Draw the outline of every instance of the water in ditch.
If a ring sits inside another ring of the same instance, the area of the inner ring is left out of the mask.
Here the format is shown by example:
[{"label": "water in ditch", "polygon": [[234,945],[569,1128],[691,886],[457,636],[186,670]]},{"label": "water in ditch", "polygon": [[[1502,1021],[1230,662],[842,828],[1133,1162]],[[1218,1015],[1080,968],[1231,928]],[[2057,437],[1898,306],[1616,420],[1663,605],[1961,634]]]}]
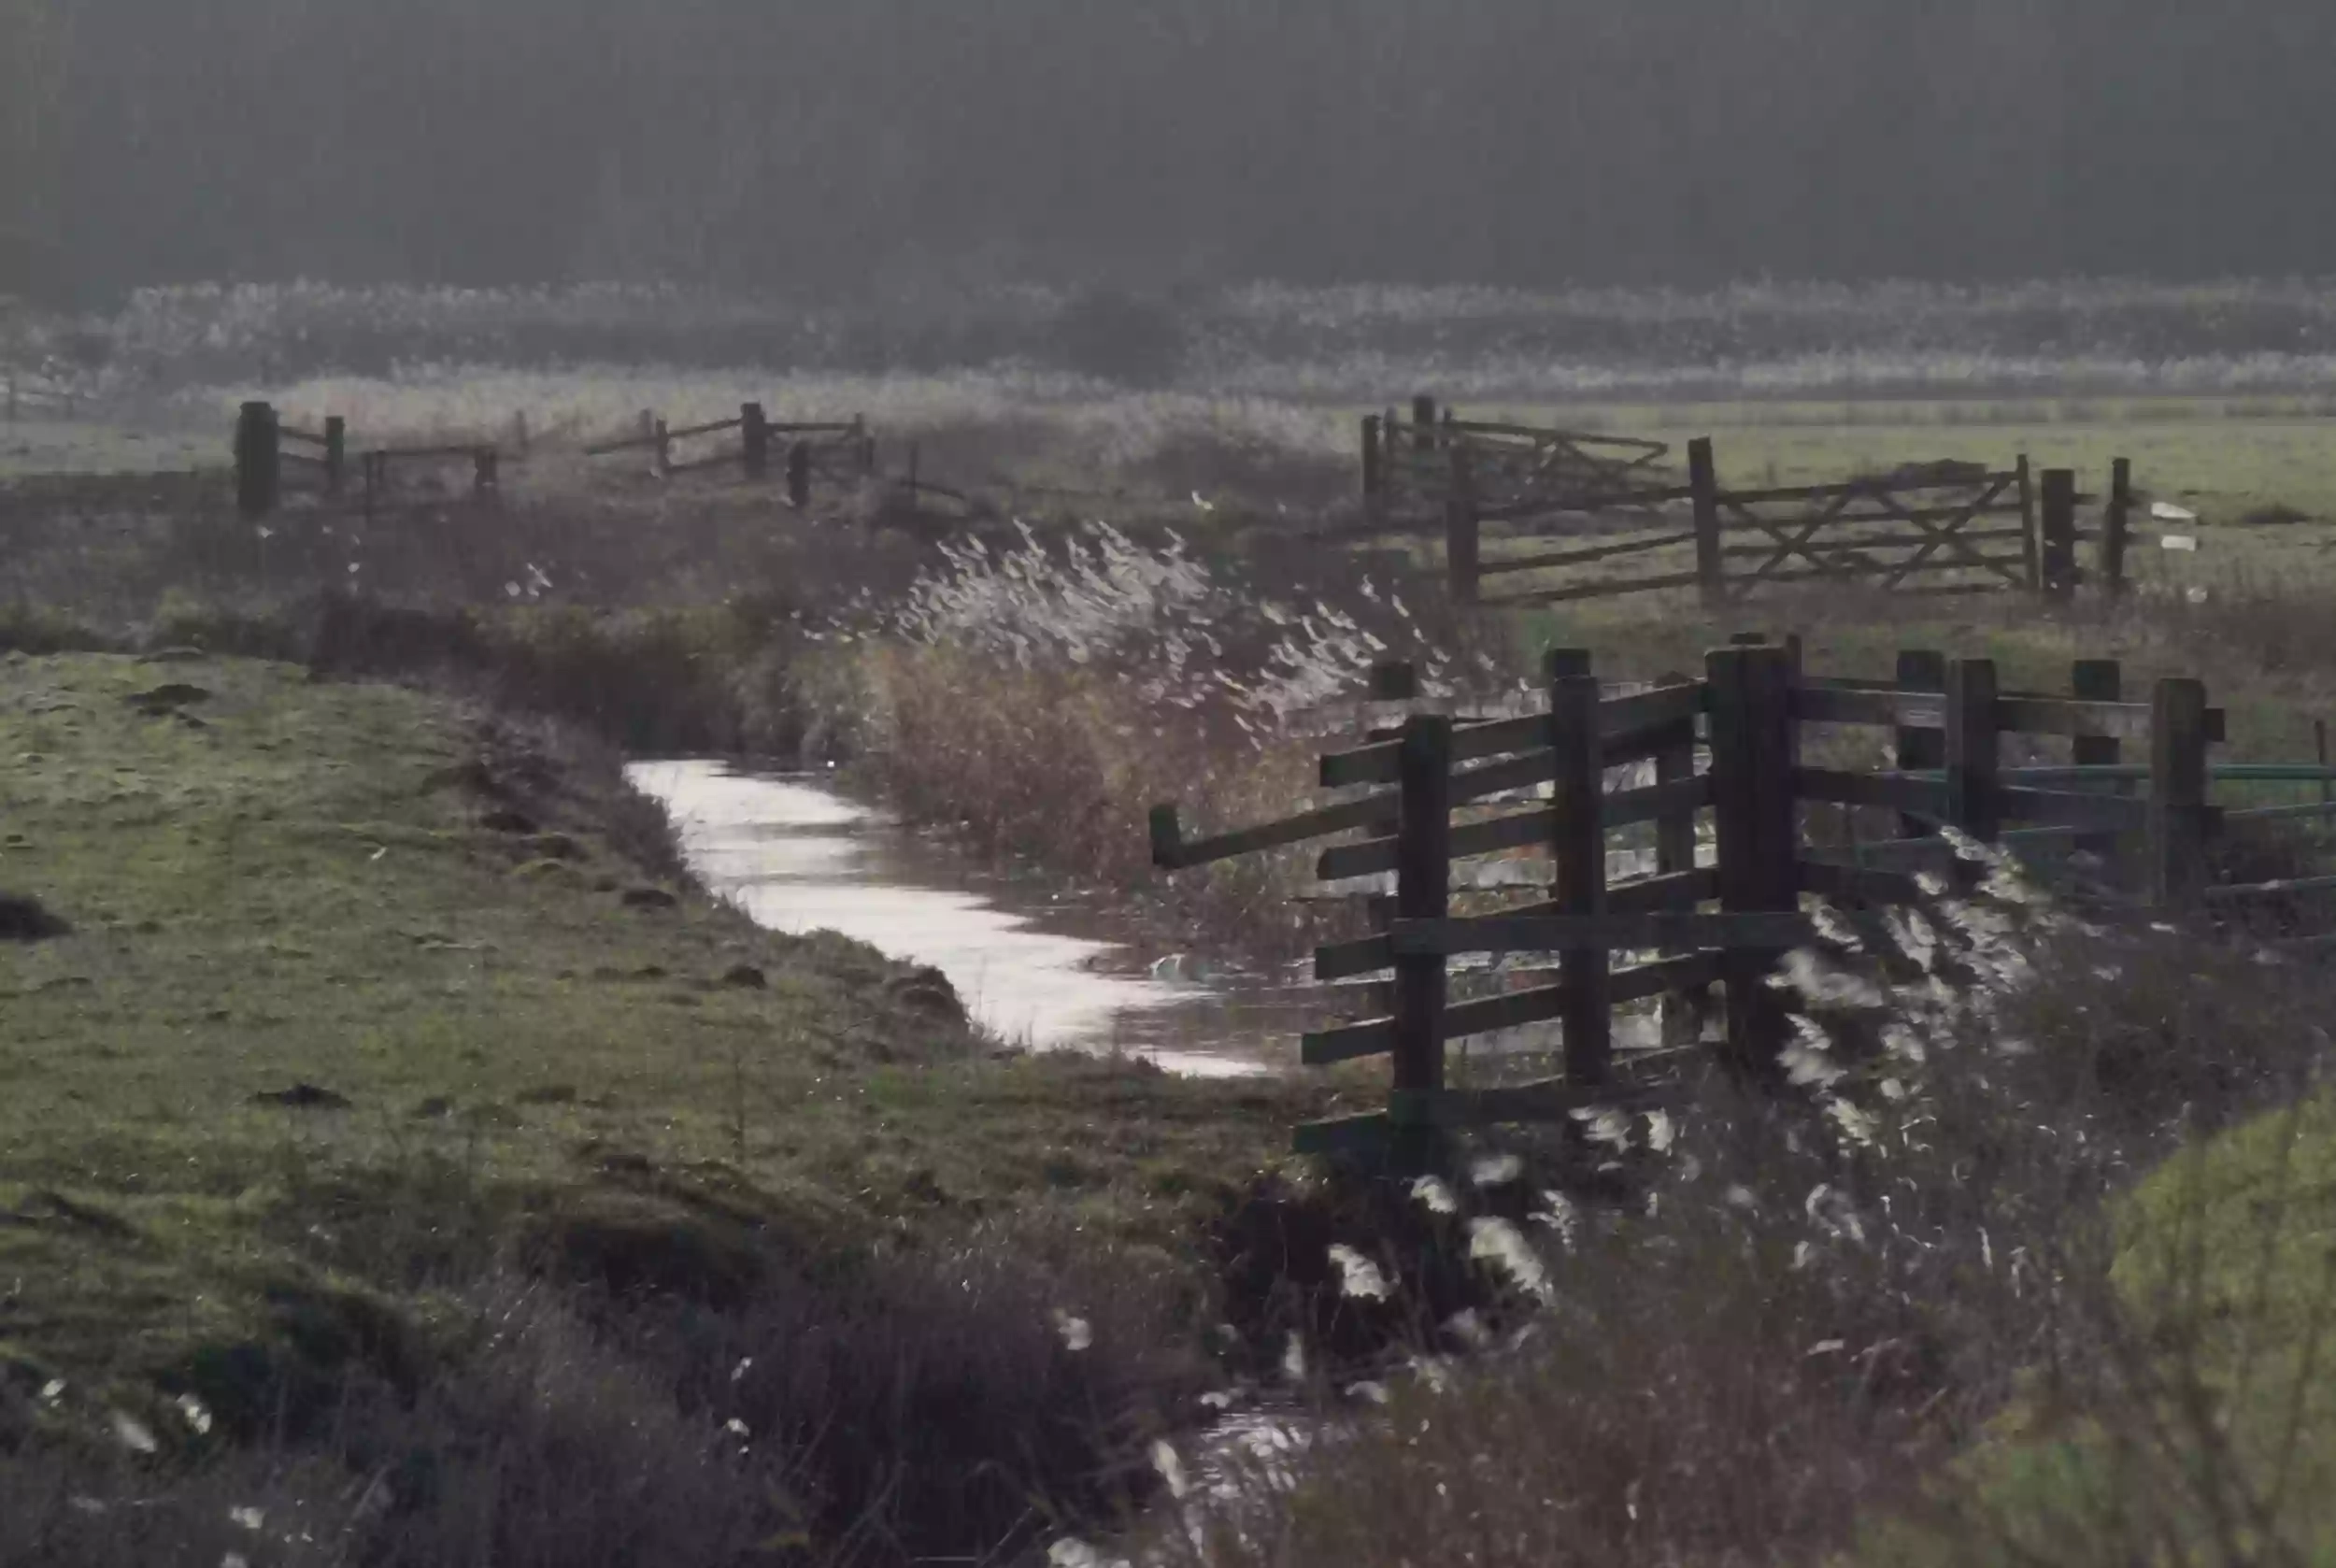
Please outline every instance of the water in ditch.
[{"label": "water in ditch", "polygon": [[1109,910],[982,866],[838,791],[820,775],[754,774],[714,760],[644,762],[628,768],[630,782],[667,808],[691,867],[708,888],[766,928],[790,934],[829,929],[947,975],[974,1019],[1004,1041],[1040,1049],[1075,1048],[1144,1057],[1171,1071],[1211,1076],[1249,1076],[1281,1070],[1295,1060],[1288,1042],[1307,1018],[1274,977],[1223,972],[1194,974],[1189,961],[1147,961]]}]

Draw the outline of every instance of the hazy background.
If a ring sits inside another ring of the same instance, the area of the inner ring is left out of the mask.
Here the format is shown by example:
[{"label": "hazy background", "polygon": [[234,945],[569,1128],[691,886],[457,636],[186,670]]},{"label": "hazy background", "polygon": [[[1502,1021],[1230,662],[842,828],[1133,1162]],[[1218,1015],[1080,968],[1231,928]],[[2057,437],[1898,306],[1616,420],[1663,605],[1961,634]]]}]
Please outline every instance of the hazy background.
[{"label": "hazy background", "polygon": [[2325,159],[2336,140],[2336,7],[2305,0],[0,0],[0,264],[62,303],[100,304],[136,284],[207,278],[491,283],[648,278],[829,296],[1004,281],[1105,280],[1147,288],[1224,279],[1700,285],[1745,278],[1968,279],[2109,274],[2172,278],[2329,271],[2336,203]]}]

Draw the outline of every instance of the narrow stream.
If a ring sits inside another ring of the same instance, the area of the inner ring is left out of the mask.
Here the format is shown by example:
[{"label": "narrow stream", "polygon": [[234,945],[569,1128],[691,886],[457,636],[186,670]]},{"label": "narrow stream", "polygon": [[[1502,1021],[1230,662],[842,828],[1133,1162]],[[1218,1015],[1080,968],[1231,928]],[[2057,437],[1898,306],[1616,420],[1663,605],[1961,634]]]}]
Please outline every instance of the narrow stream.
[{"label": "narrow stream", "polygon": [[1212,974],[1203,982],[1177,974],[1180,964],[1147,967],[1105,910],[1079,905],[1039,885],[982,870],[880,812],[842,796],[819,776],[754,774],[715,761],[685,760],[634,763],[626,777],[669,812],[690,866],[713,892],[735,903],[761,926],[789,934],[829,929],[946,973],[975,1019],[1007,1043],[1041,1049],[1072,1048],[1144,1057],[1173,1072],[1209,1076],[1255,1076],[1289,1067],[1293,1051],[1269,1043],[1303,1026],[1297,1005],[1266,977]]}]

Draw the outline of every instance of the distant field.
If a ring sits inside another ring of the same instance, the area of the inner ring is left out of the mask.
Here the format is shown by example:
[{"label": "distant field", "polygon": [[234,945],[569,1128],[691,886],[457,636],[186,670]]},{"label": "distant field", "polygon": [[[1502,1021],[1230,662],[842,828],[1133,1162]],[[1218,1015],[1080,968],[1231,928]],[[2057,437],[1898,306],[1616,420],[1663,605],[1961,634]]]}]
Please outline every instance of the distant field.
[{"label": "distant field", "polygon": [[228,447],[224,432],[208,435],[191,425],[178,429],[149,420],[93,419],[71,421],[40,421],[0,426],[0,478],[36,474],[168,471],[225,464]]},{"label": "distant field", "polygon": [[[1006,478],[1102,489],[1148,476],[1172,492],[1203,454],[1246,469],[1302,464],[1320,474],[1351,465],[1362,404],[1130,392],[1062,376],[979,372],[885,376],[683,371],[647,367],[542,372],[452,367],[390,378],[333,376],[272,386],[193,388],[135,407],[118,420],[0,426],[0,474],[135,471],[223,463],[235,406],[246,396],[268,395],[295,421],[343,414],[357,443],[464,437],[515,444],[521,419],[533,443],[553,456],[622,429],[647,408],[677,423],[726,417],[753,398],[778,420],[867,417],[898,463],[911,440],[922,446],[926,477],[974,484]],[[1807,483],[1918,458],[1956,457],[2003,463],[2025,451],[2038,467],[2073,466],[2085,489],[2100,488],[2115,455],[2133,459],[2137,485],[2220,526],[2273,505],[2336,520],[2336,401],[2285,397],[1579,404],[1461,402],[1466,415],[1684,440],[1712,435],[1724,482]],[[2280,538],[2318,544],[2316,532],[2290,528]]]},{"label": "distant field", "polygon": [[[1683,446],[1699,435],[1712,437],[1721,483],[1741,488],[1818,483],[1921,460],[1957,459],[2006,467],[2025,453],[2034,468],[2071,467],[2084,493],[2104,492],[2114,458],[2129,458],[2136,488],[2147,498],[2196,513],[2196,521],[2137,516],[2132,570],[2180,586],[2228,582],[2234,575],[2291,580],[2336,577],[2336,418],[2315,417],[2298,400],[2218,401],[2136,399],[2101,403],[2072,400],[1597,406],[1465,405],[1464,416],[1645,436]],[[2195,540],[2196,552],[2162,548],[2159,539]]]},{"label": "distant field", "polygon": [[1948,397],[2324,394],[2336,390],[2336,287],[2323,281],[2240,279],[2195,286],[2077,279],[1967,289],[1916,284],[1745,284],[1697,292],[1619,289],[1226,285],[1157,295],[1004,286],[833,303],[672,288],[596,285],[526,289],[344,288],[320,284],[203,286],[142,290],[113,316],[88,325],[104,342],[111,374],[159,386],[291,381],[331,372],[387,377],[415,367],[493,363],[536,370],[649,363],[705,371],[756,364],[822,376],[991,369],[1107,378],[1196,394],[1325,403],[1384,397],[1396,386],[1465,399],[1596,400],[1916,396]]},{"label": "distant field", "polygon": [[1809,483],[1918,459],[1955,458],[2005,464],[2025,452],[2036,467],[2072,467],[2087,491],[2101,488],[2114,457],[2131,458],[2137,486],[2198,511],[2210,522],[2235,521],[2254,509],[2281,503],[2317,518],[2336,519],[2336,406],[2302,399],[2223,400],[1999,400],[1702,405],[1481,406],[1482,417],[1647,436],[1679,445],[1697,435],[1712,436],[1723,484]]}]

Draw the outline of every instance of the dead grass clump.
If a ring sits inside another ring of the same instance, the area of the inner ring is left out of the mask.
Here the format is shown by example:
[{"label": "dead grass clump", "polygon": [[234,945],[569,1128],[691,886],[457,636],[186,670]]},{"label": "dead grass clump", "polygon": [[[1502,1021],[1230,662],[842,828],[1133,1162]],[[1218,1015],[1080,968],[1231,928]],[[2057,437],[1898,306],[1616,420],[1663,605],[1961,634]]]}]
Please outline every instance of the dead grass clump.
[{"label": "dead grass clump", "polygon": [[118,641],[70,615],[49,606],[21,600],[0,602],[0,651],[37,657],[64,652],[106,652],[118,650]]},{"label": "dead grass clump", "polygon": [[[2234,568],[2197,593],[2172,592],[2151,594],[2141,628],[2154,639],[2179,649],[2207,679],[2210,691],[2260,683],[2263,675],[2300,674],[2315,676],[2336,671],[2336,622],[2327,613],[2325,595],[2310,588],[2265,578]],[[2221,660],[2230,661],[2229,679],[2218,677],[2217,665]]]},{"label": "dead grass clump", "polygon": [[1117,1520],[1157,1486],[1148,1446],[1187,1414],[1210,1379],[1188,1344],[1193,1292],[1165,1257],[1096,1250],[1083,1236],[1025,1224],[987,1226],[927,1251],[812,1259],[735,1229],[712,1272],[682,1256],[673,1236],[709,1236],[707,1216],[642,1207],[567,1227],[560,1277],[481,1277],[458,1313],[440,1305],[428,1345],[348,1290],[287,1292],[280,1342],[227,1348],[179,1370],[135,1440],[74,1387],[0,1376],[0,1561],[218,1563],[233,1551],[251,1561],[429,1564],[462,1561],[691,1568],[770,1561],[899,1565],[939,1558],[1005,1561],[1066,1524],[1089,1530]]},{"label": "dead grass clump", "polygon": [[[1258,1178],[1231,1202],[1209,1228],[1209,1249],[1226,1321],[1238,1332],[1246,1375],[1275,1380],[1292,1341],[1318,1374],[1362,1377],[1382,1370],[1389,1360],[1425,1347],[1463,1349],[1446,1326],[1512,1303],[1502,1280],[1472,1262],[1466,1219],[1418,1200],[1409,1183],[1356,1169],[1340,1169],[1326,1180],[1301,1183],[1281,1173]],[[1375,1277],[1390,1284],[1383,1293],[1355,1288],[1356,1280]]]},{"label": "dead grass clump", "polygon": [[1001,1224],[929,1253],[875,1258],[833,1272],[773,1280],[744,1311],[707,1321],[656,1306],[617,1332],[634,1353],[675,1377],[681,1407],[792,1458],[795,1496],[815,1539],[848,1544],[866,1561],[902,1561],[965,1552],[989,1561],[1010,1559],[1063,1524],[1112,1519],[1157,1485],[1146,1457],[1150,1441],[1182,1420],[1208,1382],[1204,1364],[1178,1346],[1189,1295],[1160,1261],[1131,1254],[1066,1256],[1063,1238]]},{"label": "dead grass clump", "polygon": [[[1149,867],[1147,813],[1155,803],[1178,802],[1199,832],[1280,816],[1311,790],[1314,709],[1357,694],[1375,663],[1410,655],[1432,691],[1492,680],[1499,663],[1480,650],[1453,651],[1432,595],[1415,606],[1417,584],[1396,571],[1375,576],[1357,564],[1317,565],[1284,581],[1271,575],[1293,551],[1226,559],[1168,534],[1153,541],[1101,525],[1055,537],[1024,527],[1007,543],[955,545],[898,600],[825,635],[845,648],[804,681],[806,701],[839,720],[831,741],[908,817],[961,829],[976,847],[1126,891],[1158,885]],[[1308,879],[1303,854],[1242,860],[1183,878],[1159,894],[1214,938],[1285,949],[1297,930],[1286,894]]]},{"label": "dead grass clump", "polygon": [[517,1289],[490,1301],[477,1321],[483,1343],[457,1376],[437,1378],[407,1397],[362,1382],[345,1388],[329,1430],[311,1445],[269,1438],[191,1463],[122,1450],[108,1458],[55,1447],[21,1452],[0,1466],[0,1561],[172,1564],[363,1562],[399,1568],[471,1561],[583,1568],[626,1564],[738,1564],[793,1528],[781,1489],[743,1461],[747,1446],[716,1424],[687,1418],[649,1375],[608,1355],[577,1319],[546,1293]]},{"label": "dead grass clump", "polygon": [[[956,828],[976,851],[1030,860],[1092,883],[1131,891],[1151,883],[1147,820],[1152,803],[1177,800],[1203,821],[1227,824],[1277,815],[1310,787],[1311,753],[1296,746],[1246,748],[1213,734],[1189,714],[1160,711],[1110,677],[1068,669],[1019,669],[944,647],[877,649],[860,667],[876,699],[875,734],[863,735],[858,771],[908,817]],[[1290,912],[1286,900],[1291,867],[1252,857],[1181,879],[1162,893],[1218,937],[1253,939],[1271,948],[1289,945]]]},{"label": "dead grass clump", "polygon": [[2266,527],[2287,526],[2312,520],[2310,515],[2285,503],[2273,502],[2248,509],[2237,520],[2242,526]]},{"label": "dead grass clump", "polygon": [[175,589],[165,592],[139,636],[140,647],[151,650],[185,649],[215,656],[233,656],[296,662],[305,655],[305,639],[295,619],[278,606],[227,603]]},{"label": "dead grass clump", "polygon": [[312,669],[323,676],[437,678],[502,707],[565,721],[618,748],[642,756],[748,752],[792,757],[800,750],[805,728],[791,677],[792,628],[769,606],[751,598],[701,607],[604,611],[575,606],[517,606],[506,609],[417,607],[341,592],[320,596],[311,612],[304,648]]}]

